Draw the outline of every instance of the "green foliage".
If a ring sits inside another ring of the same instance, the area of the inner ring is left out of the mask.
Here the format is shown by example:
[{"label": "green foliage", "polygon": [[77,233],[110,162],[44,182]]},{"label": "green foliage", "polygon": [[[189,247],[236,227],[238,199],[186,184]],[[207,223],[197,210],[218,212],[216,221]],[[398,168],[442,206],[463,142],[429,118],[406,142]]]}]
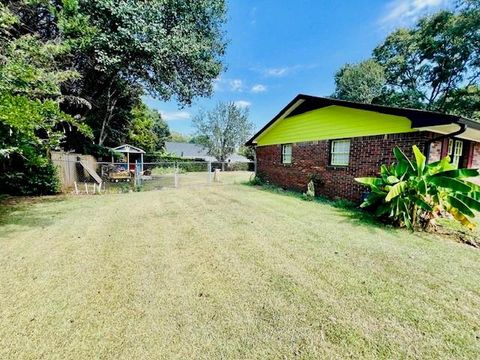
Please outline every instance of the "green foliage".
[{"label": "green foliage", "polygon": [[243,156],[250,160],[250,161],[254,161],[255,159],[255,151],[253,147],[241,146],[238,151],[238,154]]},{"label": "green foliage", "polygon": [[479,89],[480,69],[480,6],[477,0],[464,0],[458,2],[457,8],[452,11],[441,11],[433,15],[420,19],[414,28],[407,29],[399,29],[390,34],[373,52],[373,58],[357,65],[345,65],[336,75],[336,97],[347,100],[376,103],[385,105],[441,111],[473,118],[479,118],[480,100]]},{"label": "green foliage", "polygon": [[165,141],[170,135],[168,125],[161,117],[160,112],[148,108],[145,104],[141,103],[132,110],[132,116],[133,118],[129,126],[127,143],[140,147],[148,153],[163,150]]},{"label": "green foliage", "polygon": [[261,177],[253,173],[250,179],[247,184],[249,185],[256,186],[263,186],[267,184],[265,180]]},{"label": "green foliage", "polygon": [[334,96],[340,99],[366,103],[370,103],[382,94],[382,91],[386,81],[383,67],[372,59],[356,64],[348,64],[342,67],[335,75],[335,82],[336,88]]},{"label": "green foliage", "polygon": [[167,100],[174,96],[182,103],[187,104],[196,96],[210,95],[213,88],[213,81],[222,71],[222,58],[226,44],[223,38],[223,25],[225,21],[226,7],[223,0],[205,0],[184,2],[159,0],[143,1],[80,0],[81,12],[88,15],[91,22],[98,30],[92,41],[96,65],[103,73],[114,74],[144,86],[148,92],[157,97]]},{"label": "green foliage", "polygon": [[159,115],[139,105],[145,92],[164,101],[175,97],[181,104],[189,104],[196,96],[206,96],[212,93],[214,79],[220,75],[225,44],[223,28],[226,10],[224,0],[184,2],[158,0],[148,1],[122,0],[13,0],[0,3],[0,166],[2,171],[25,170],[27,166],[42,166],[46,164],[50,149],[61,147],[85,153],[104,154],[107,146],[115,146],[128,140],[151,151],[161,149],[169,130]]},{"label": "green foliage", "polygon": [[22,167],[22,169],[5,172],[0,172],[0,187],[3,193],[14,195],[48,195],[57,193],[60,189],[60,186],[56,169],[49,161],[41,165],[33,165],[29,164]]},{"label": "green foliage", "polygon": [[435,217],[448,213],[454,218],[467,227],[473,228],[474,224],[471,219],[475,216],[473,210],[480,210],[480,202],[478,201],[479,187],[465,180],[466,178],[478,176],[479,172],[475,169],[456,169],[450,162],[449,156],[438,162],[427,164],[426,158],[416,146],[413,146],[414,161],[410,160],[399,148],[395,148],[394,152],[397,162],[389,166],[383,165],[380,170],[381,177],[357,178],[358,183],[368,186],[371,191],[360,207],[372,209],[378,217],[388,217],[394,224],[403,225],[410,229],[414,229],[419,226],[426,228]]},{"label": "green foliage", "polygon": [[193,120],[193,124],[196,129],[196,135],[201,137],[204,141],[203,145],[208,149],[209,155],[213,156],[220,161],[225,161],[229,155],[233,154],[235,150],[244,144],[247,140],[253,128],[253,124],[248,120],[248,109],[239,107],[234,102],[226,103],[219,102],[215,108],[209,111],[200,111]]},{"label": "green foliage", "polygon": [[0,164],[2,170],[2,190],[17,194],[50,193],[55,192],[57,188],[55,177],[48,160],[48,151],[59,146],[64,137],[64,129],[74,127],[88,138],[89,128],[61,109],[62,98],[61,88],[66,82],[78,79],[78,72],[58,69],[58,59],[69,49],[61,43],[43,42],[36,37],[28,34],[14,38],[10,35],[15,29],[18,20],[3,4],[0,10],[0,16],[2,32],[0,38],[1,47],[0,52],[1,59],[0,74]]},{"label": "green foliage", "polygon": [[[187,135],[180,133],[181,132],[172,131],[169,136],[168,141],[175,142],[186,143],[190,142],[193,138]],[[194,138],[198,139],[200,138],[196,137]]]},{"label": "green foliage", "polygon": [[208,140],[208,138],[204,135],[195,135],[197,136],[192,136],[188,141],[189,143],[201,145],[205,144]]}]

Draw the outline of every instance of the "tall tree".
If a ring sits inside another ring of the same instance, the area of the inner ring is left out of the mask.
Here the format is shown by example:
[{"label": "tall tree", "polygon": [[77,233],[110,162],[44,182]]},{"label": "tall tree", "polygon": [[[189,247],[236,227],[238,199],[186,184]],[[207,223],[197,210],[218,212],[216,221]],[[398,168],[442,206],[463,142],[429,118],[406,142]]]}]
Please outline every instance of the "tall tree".
[{"label": "tall tree", "polygon": [[170,136],[168,125],[161,117],[160,112],[148,108],[145,104],[141,103],[136,106],[132,111],[133,118],[129,127],[128,137],[127,142],[133,145],[140,147],[148,153],[152,153],[156,151],[159,151],[164,149],[165,140]]},{"label": "tall tree", "polygon": [[383,67],[372,59],[371,59],[355,64],[346,64],[335,74],[335,82],[336,88],[334,96],[340,99],[359,102],[370,103],[382,94],[382,90],[386,83],[386,80]]},{"label": "tall tree", "polygon": [[[125,0],[114,1],[108,0],[80,0],[81,9],[98,30],[91,43],[91,52],[93,59],[81,73],[86,77],[91,77],[97,81],[88,87],[87,97],[102,115],[89,114],[91,121],[98,123],[99,130],[97,140],[98,145],[111,144],[108,140],[110,123],[117,116],[118,98],[124,96],[125,84],[133,88],[141,88],[154,97],[164,100],[169,100],[173,97],[181,104],[189,104],[195,97],[212,95],[213,83],[222,70],[222,58],[226,46],[223,30],[226,9],[224,0],[188,0],[184,1],[164,0],[139,1]],[[121,84],[120,92],[116,84]],[[103,90],[103,95],[97,92]]]},{"label": "tall tree", "polygon": [[36,37],[29,34],[12,37],[18,30],[19,18],[6,7],[0,3],[0,169],[0,187],[4,192],[28,194],[36,193],[50,193],[56,190],[55,172],[48,159],[48,152],[59,146],[66,130],[75,127],[78,132],[88,136],[90,130],[75,118],[62,111],[60,105],[65,99],[61,92],[62,84],[79,76],[75,71],[58,69],[59,60],[68,50],[68,46],[60,42],[42,42]]},{"label": "tall tree", "polygon": [[421,19],[413,29],[400,29],[388,36],[384,43],[374,50],[374,59],[384,67],[387,80],[388,90],[385,101],[395,102],[399,99],[406,99],[410,106],[433,110],[446,111],[446,105],[456,93],[456,89],[465,88],[478,83],[480,76],[480,12],[474,9],[461,7],[456,12],[442,11],[432,16]]},{"label": "tall tree", "polygon": [[[29,34],[34,35],[42,41],[63,41],[69,48],[63,62],[56,64],[62,69],[73,69],[81,75],[78,79],[66,82],[62,86],[62,92],[66,99],[83,99],[85,104],[91,104],[90,109],[83,106],[81,102],[66,103],[61,105],[67,113],[80,113],[93,130],[96,144],[100,146],[112,146],[127,135],[131,111],[145,92],[156,98],[167,100],[174,98],[182,105],[189,104],[195,97],[212,95],[214,79],[218,77],[223,67],[222,60],[226,45],[223,27],[226,19],[226,8],[224,0],[152,0],[148,1],[134,0],[8,0],[6,5],[20,20],[13,36]],[[77,134],[68,137],[66,146],[77,148],[83,146]],[[83,147],[90,147],[90,140],[84,138]]]},{"label": "tall tree", "polygon": [[[377,103],[387,105],[433,110],[457,114],[478,119],[480,108],[478,90],[480,86],[480,0],[460,0],[455,11],[441,11],[433,15],[421,19],[412,29],[399,29],[390,34],[381,45],[374,49],[373,58],[358,65],[347,65],[338,72],[336,78],[337,87],[335,96],[343,99]],[[381,77],[382,69],[385,78],[383,86]]]},{"label": "tall tree", "polygon": [[253,128],[253,124],[248,120],[248,108],[242,108],[231,102],[226,103],[220,102],[211,111],[201,111],[193,118],[193,124],[196,129],[196,135],[199,139],[203,139],[203,144],[208,150],[209,154],[215,157],[220,161],[225,161],[229,155],[233,154],[237,149],[246,142]]}]

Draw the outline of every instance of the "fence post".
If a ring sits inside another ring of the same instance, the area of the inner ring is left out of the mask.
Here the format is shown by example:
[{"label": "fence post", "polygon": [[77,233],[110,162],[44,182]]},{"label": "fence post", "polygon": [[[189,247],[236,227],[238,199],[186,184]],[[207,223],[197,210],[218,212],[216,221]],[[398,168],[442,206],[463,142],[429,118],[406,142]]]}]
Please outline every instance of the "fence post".
[{"label": "fence post", "polygon": [[211,161],[208,162],[207,170],[208,174],[207,175],[207,181],[210,186],[211,183],[211,169],[212,169],[211,165]]},{"label": "fence post", "polygon": [[174,162],[174,187],[177,188],[178,186],[178,173],[177,162]]}]

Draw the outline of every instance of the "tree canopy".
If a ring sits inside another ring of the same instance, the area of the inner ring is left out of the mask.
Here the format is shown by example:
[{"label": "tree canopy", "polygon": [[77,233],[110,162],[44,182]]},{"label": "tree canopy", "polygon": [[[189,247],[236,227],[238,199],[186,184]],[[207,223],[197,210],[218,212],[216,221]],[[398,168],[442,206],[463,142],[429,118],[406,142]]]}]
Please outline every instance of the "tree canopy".
[{"label": "tree canopy", "polygon": [[196,137],[208,150],[209,154],[215,157],[220,161],[225,161],[229,155],[233,154],[236,150],[246,142],[253,129],[253,125],[248,118],[248,108],[242,108],[231,102],[225,103],[220,101],[212,110],[206,111],[202,110],[193,118],[193,124],[196,129]]},{"label": "tree canopy", "polygon": [[334,96],[341,99],[360,102],[370,103],[375,99],[381,95],[386,80],[383,67],[374,60],[369,59],[358,64],[347,64],[340,69],[335,76],[336,90]]},{"label": "tree canopy", "polygon": [[226,44],[223,26],[226,19],[226,8],[224,0],[153,0],[149,1],[131,0],[8,0],[0,5],[0,165],[5,172],[12,170],[12,156],[17,156],[18,170],[30,163],[45,163],[49,150],[58,147],[96,155],[104,153],[106,148],[129,140],[152,151],[160,150],[169,134],[168,127],[159,114],[148,109],[142,102],[142,96],[146,94],[162,100],[175,99],[181,105],[189,105],[195,97],[212,95],[214,79],[218,77],[223,67],[222,60]]},{"label": "tree canopy", "polygon": [[356,65],[345,65],[336,75],[336,87],[335,96],[344,99],[447,112],[480,119],[479,85],[480,79],[480,3],[476,0],[461,0],[454,11],[441,11],[431,16],[422,18],[412,29],[399,29],[388,35],[384,42],[374,49],[371,59]]}]

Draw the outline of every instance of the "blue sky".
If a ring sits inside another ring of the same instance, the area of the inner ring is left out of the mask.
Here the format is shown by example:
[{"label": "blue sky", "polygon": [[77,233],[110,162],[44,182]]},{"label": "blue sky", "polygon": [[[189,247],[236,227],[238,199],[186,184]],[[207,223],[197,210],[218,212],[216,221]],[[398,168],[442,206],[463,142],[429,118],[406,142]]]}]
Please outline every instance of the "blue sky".
[{"label": "blue sky", "polygon": [[191,107],[180,109],[174,101],[164,102],[147,97],[146,101],[148,105],[160,111],[172,130],[191,135],[194,131],[190,120],[200,108],[211,108],[219,101],[233,101],[242,106],[249,106],[250,118],[257,130],[276,115],[298,93],[322,96],[329,96],[334,91],[334,74],[343,64],[357,62],[369,57],[373,48],[380,43],[390,31],[401,26],[410,26],[421,16],[452,5],[453,0],[346,0],[342,1],[326,0],[297,0],[293,1],[265,0],[230,0],[226,29],[229,42],[225,59],[227,69],[216,82],[214,95],[207,99],[196,99]]}]

